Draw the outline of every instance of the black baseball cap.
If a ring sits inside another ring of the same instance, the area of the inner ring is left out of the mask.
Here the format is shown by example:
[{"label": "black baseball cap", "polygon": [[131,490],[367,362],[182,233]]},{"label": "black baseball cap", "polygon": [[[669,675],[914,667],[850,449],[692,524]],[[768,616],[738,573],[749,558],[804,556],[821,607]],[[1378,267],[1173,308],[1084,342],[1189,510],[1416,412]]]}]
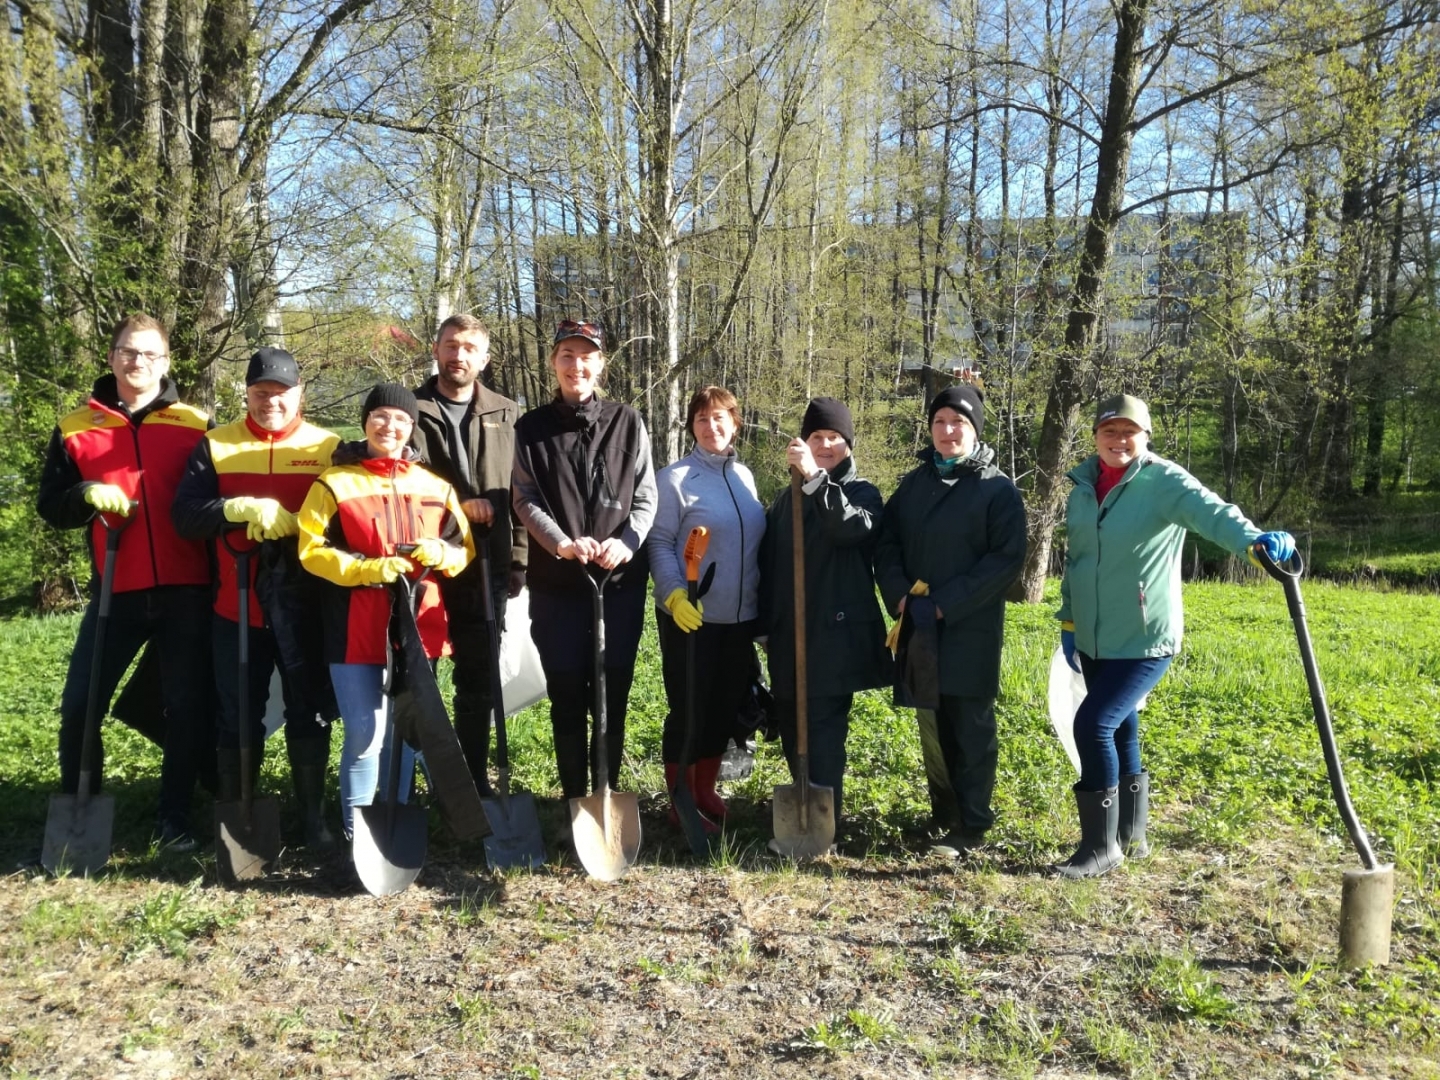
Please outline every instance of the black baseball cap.
[{"label": "black baseball cap", "polygon": [[291,388],[299,385],[301,380],[297,362],[291,353],[283,349],[272,347],[265,347],[255,352],[250,359],[246,374],[246,387],[264,381],[275,382]]}]

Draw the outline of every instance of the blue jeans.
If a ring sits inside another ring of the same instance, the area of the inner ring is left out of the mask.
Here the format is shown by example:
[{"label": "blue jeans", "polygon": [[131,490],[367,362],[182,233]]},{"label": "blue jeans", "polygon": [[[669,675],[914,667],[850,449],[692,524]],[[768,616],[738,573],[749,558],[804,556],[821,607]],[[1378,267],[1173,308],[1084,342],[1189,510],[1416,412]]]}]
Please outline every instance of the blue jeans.
[{"label": "blue jeans", "polygon": [[[347,836],[353,835],[353,808],[372,804],[381,775],[388,776],[391,747],[388,732],[392,730],[389,720],[392,700],[383,690],[384,666],[376,664],[330,664],[331,677],[342,719],[344,734],[339,770],[343,825]],[[408,801],[415,764],[415,753],[408,744],[402,743],[399,802]]]},{"label": "blue jeans", "polygon": [[1081,762],[1081,778],[1075,789],[1083,791],[1101,791],[1118,785],[1120,776],[1137,774],[1142,771],[1140,752],[1137,704],[1159,681],[1173,660],[1172,656],[1131,659],[1093,659],[1077,651],[1088,693],[1074,716],[1074,735]]}]

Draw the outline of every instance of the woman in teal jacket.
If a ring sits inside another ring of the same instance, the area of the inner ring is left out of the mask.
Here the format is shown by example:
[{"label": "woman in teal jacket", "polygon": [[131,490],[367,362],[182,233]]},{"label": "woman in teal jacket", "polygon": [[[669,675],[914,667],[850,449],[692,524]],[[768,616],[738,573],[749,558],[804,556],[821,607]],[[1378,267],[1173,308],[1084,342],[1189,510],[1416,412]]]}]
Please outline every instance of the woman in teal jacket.
[{"label": "woman in teal jacket", "polygon": [[1076,853],[1056,870],[1068,877],[1092,877],[1108,872],[1128,857],[1146,857],[1149,778],[1141,766],[1137,704],[1158,683],[1179,648],[1183,627],[1181,596],[1181,552],[1187,529],[1231,552],[1248,554],[1258,546],[1275,562],[1284,563],[1294,552],[1293,538],[1286,532],[1262,532],[1235,506],[1225,502],[1178,465],[1148,451],[1151,424],[1147,404],[1134,396],[1118,395],[1100,402],[1094,430],[1096,452],[1068,474],[1075,485],[1067,502],[1068,542],[1060,612],[1062,646],[1067,663],[1086,678],[1087,695],[1075,716],[1074,732],[1082,773],[1074,789],[1083,837]]}]

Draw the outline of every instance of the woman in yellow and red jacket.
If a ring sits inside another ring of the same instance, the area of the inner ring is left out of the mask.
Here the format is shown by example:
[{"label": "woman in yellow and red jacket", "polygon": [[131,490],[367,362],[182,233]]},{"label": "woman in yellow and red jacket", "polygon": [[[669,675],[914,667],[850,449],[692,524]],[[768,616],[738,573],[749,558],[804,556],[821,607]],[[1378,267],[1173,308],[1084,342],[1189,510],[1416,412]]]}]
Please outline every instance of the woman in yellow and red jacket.
[{"label": "woman in yellow and red jacket", "polygon": [[[475,557],[468,523],[452,486],[422,467],[408,444],[418,411],[415,396],[402,385],[385,383],[371,389],[360,414],[366,442],[344,443],[332,456],[333,465],[316,480],[299,512],[299,556],[303,567],[328,582],[324,606],[327,659],[345,730],[339,772],[346,837],[353,833],[353,807],[371,804],[383,766],[381,756],[390,703],[383,687],[389,637],[391,584],[403,575],[415,579],[423,567],[454,577]],[[447,633],[445,613],[437,584],[427,579],[418,586],[417,623],[427,656],[434,660],[444,653]],[[416,545],[408,557],[396,553],[399,545]],[[410,775],[405,761],[401,775]]]}]

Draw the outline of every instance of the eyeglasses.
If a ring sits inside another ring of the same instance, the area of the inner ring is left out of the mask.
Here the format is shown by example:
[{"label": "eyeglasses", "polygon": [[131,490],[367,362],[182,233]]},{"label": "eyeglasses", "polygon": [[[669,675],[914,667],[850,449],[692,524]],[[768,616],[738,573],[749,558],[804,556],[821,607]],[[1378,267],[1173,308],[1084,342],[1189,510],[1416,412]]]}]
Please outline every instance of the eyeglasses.
[{"label": "eyeglasses", "polygon": [[116,357],[127,363],[132,363],[138,359],[142,359],[146,362],[152,364],[168,358],[168,353],[163,353],[139,350],[127,347],[116,347],[112,351]]},{"label": "eyeglasses", "polygon": [[559,322],[553,341],[554,345],[569,337],[579,337],[587,339],[600,348],[604,347],[604,331],[600,324],[590,321],[567,320]]}]

